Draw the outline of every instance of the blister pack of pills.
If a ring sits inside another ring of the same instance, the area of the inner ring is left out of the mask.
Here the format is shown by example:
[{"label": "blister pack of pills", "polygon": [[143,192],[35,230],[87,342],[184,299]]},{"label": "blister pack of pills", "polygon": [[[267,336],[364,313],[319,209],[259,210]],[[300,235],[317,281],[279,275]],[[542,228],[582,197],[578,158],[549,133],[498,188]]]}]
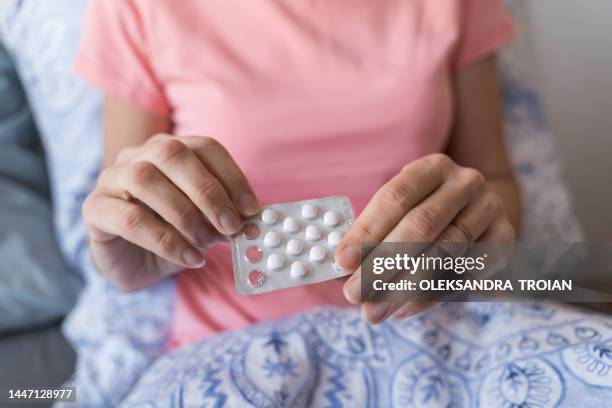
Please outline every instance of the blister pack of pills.
[{"label": "blister pack of pills", "polygon": [[317,199],[269,205],[264,207],[259,214],[247,220],[241,232],[234,236],[231,243],[235,283],[238,293],[245,295],[257,294],[297,286],[308,285],[341,277],[347,274],[334,264],[335,248],[340,242],[354,218],[350,201],[347,197],[334,196]]}]

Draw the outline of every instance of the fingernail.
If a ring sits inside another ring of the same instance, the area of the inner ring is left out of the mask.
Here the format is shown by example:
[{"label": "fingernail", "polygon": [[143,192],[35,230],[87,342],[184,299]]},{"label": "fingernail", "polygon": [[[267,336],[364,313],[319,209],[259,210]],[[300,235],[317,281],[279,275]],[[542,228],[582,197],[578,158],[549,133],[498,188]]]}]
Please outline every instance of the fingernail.
[{"label": "fingernail", "polygon": [[190,266],[196,268],[204,266],[206,262],[202,254],[198,251],[194,250],[190,248],[188,248],[183,251],[182,257],[185,263]]},{"label": "fingernail", "polygon": [[254,215],[258,213],[260,209],[259,205],[255,198],[249,193],[242,193],[238,199],[240,209],[244,214],[250,216]]},{"label": "fingernail", "polygon": [[378,323],[386,316],[390,309],[390,304],[379,302],[381,303],[368,303],[362,307],[362,315],[363,319],[369,322],[374,323]]},{"label": "fingernail", "polygon": [[240,225],[240,220],[236,214],[231,209],[227,208],[221,212],[219,218],[219,222],[225,233],[232,234],[238,232]]},{"label": "fingernail", "polygon": [[346,283],[344,287],[343,293],[348,302],[354,305],[358,305],[361,300],[361,277],[360,271],[357,271]]},{"label": "fingernail", "polygon": [[340,268],[347,272],[352,272],[359,264],[361,260],[360,255],[360,249],[356,247],[352,246],[347,246],[338,254],[337,259],[337,263]]}]

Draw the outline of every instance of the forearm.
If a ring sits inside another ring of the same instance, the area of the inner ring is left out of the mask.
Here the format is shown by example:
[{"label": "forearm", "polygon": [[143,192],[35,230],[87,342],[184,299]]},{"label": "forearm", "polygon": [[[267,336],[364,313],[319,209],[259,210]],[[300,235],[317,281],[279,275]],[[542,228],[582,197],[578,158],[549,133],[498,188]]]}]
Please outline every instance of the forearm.
[{"label": "forearm", "polygon": [[147,112],[133,105],[117,99],[106,96],[104,104],[104,166],[105,168],[114,163],[119,152],[126,148],[139,146],[146,142],[149,138],[156,134],[163,133],[169,133],[171,129],[170,121],[168,117],[160,116]]},{"label": "forearm", "polygon": [[505,146],[502,107],[498,84],[497,71],[494,57],[490,57],[457,73],[455,79],[455,91],[456,113],[454,126],[447,152],[460,165],[474,168],[480,171],[485,178],[488,187],[494,191],[501,198],[508,219],[517,232],[520,225],[521,213],[520,193],[509,157]]}]

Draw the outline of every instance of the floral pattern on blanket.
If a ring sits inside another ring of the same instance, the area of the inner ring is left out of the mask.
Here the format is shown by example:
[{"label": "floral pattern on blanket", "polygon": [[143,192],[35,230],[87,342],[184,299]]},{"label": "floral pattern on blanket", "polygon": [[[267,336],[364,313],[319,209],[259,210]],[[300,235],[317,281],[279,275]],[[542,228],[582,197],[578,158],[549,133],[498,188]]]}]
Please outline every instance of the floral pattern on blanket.
[{"label": "floral pattern on blanket", "polygon": [[389,321],[377,326],[365,324],[357,311],[324,308],[279,321],[257,325],[242,331],[226,333],[177,350],[158,359],[145,373],[122,404],[126,406],[164,407],[185,406],[219,407],[223,406],[286,407],[326,406],[331,407],[524,407],[545,408],[562,406],[581,407],[605,407],[612,398],[612,319],[544,303],[484,303],[442,304],[416,317],[401,321]]}]

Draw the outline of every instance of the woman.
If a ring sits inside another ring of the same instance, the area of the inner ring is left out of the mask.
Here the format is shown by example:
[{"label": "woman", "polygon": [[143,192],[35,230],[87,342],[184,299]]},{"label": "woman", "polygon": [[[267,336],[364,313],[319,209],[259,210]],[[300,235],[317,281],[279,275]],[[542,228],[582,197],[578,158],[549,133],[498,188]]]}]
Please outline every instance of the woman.
[{"label": "woman", "polygon": [[[392,0],[381,2],[362,0],[328,0],[202,1],[92,0],[77,71],[105,92],[105,169],[83,208],[94,260],[101,273],[127,291],[141,288],[176,273],[177,297],[173,333],[174,346],[260,320],[280,317],[322,304],[345,305],[359,302],[359,271],[347,279],[244,298],[235,293],[229,247],[219,238],[239,232],[243,218],[258,213],[261,204],[340,194],[350,196],[358,218],[336,250],[336,262],[350,273],[358,269],[360,242],[398,241],[511,242],[521,214],[517,188],[504,146],[494,52],[513,37],[513,27],[501,0]],[[374,324],[392,316],[403,318],[424,307],[417,304],[364,303],[363,317]]]}]

